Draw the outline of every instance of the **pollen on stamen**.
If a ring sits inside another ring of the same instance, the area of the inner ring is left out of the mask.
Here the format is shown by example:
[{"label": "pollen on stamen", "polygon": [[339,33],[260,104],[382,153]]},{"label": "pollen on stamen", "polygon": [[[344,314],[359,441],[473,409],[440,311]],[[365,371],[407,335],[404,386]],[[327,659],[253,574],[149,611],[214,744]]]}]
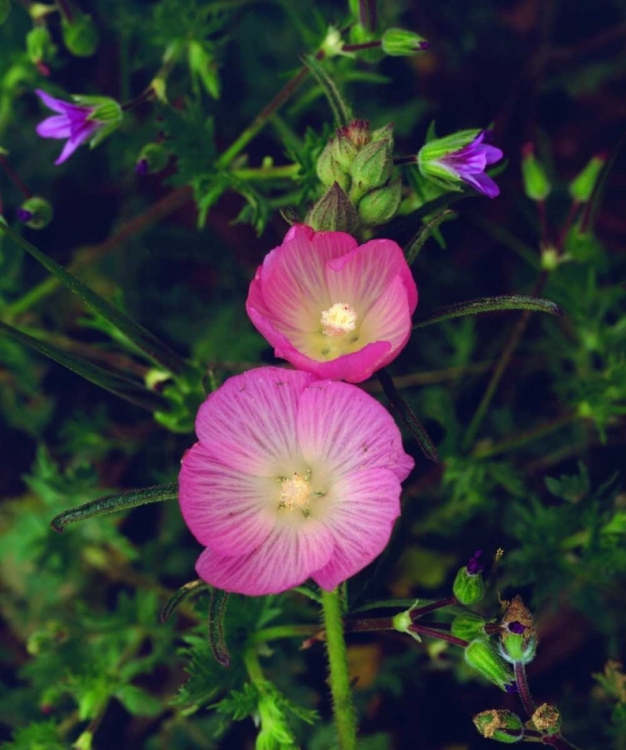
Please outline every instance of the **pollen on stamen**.
[{"label": "pollen on stamen", "polygon": [[323,334],[330,336],[339,336],[355,330],[356,326],[357,314],[355,310],[347,303],[338,302],[332,305],[329,309],[322,312],[321,317],[321,323],[323,327]]},{"label": "pollen on stamen", "polygon": [[305,516],[309,516],[309,505],[312,493],[311,486],[308,480],[296,472],[292,477],[280,479],[281,489],[278,502],[278,508],[289,510],[299,509]]}]

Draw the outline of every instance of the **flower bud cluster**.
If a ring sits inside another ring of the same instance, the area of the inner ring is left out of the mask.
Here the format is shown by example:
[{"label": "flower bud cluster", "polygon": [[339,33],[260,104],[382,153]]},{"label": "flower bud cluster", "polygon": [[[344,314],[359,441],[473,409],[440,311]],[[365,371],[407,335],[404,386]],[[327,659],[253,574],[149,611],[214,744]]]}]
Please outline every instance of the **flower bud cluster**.
[{"label": "flower bud cluster", "polygon": [[313,208],[305,222],[317,229],[327,229],[353,231],[359,226],[372,226],[388,222],[397,212],[401,196],[401,182],[393,164],[393,125],[389,124],[377,130],[371,131],[366,120],[353,120],[350,124],[337,130],[318,158],[317,173],[321,182],[328,190]]}]

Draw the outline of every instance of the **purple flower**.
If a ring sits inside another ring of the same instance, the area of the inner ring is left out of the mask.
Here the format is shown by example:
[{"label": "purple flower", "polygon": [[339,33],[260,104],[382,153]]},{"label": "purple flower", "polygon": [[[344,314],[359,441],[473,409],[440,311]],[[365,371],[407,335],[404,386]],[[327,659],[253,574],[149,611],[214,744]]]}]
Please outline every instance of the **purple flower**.
[{"label": "purple flower", "polygon": [[474,554],[470,559],[466,567],[466,570],[469,575],[475,575],[483,571],[485,567],[479,562],[479,558],[482,554],[482,550],[477,550]]},{"label": "purple flower", "polygon": [[420,151],[417,156],[417,162],[422,175],[449,189],[460,190],[458,182],[463,181],[490,198],[498,196],[500,191],[496,183],[484,172],[487,166],[500,160],[503,156],[502,150],[489,144],[490,131],[465,130],[440,139],[431,140]]},{"label": "purple flower", "polygon": [[41,122],[36,129],[37,134],[45,138],[68,139],[55,164],[59,165],[69,158],[78,147],[89,140],[92,147],[98,144],[118,126],[122,117],[122,111],[119,104],[111,99],[103,97],[75,96],[75,103],[69,103],[51,96],[42,90],[36,90],[36,93],[47,107],[57,113]]}]

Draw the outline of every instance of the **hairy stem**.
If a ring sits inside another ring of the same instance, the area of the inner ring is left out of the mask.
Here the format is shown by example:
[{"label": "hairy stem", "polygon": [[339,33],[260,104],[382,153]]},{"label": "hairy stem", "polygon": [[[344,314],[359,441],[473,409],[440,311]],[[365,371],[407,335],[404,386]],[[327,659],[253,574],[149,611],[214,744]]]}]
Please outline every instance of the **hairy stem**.
[{"label": "hairy stem", "polygon": [[519,695],[524,708],[529,717],[533,714],[536,708],[534,701],[531,695],[527,679],[525,667],[524,663],[517,661],[514,666],[515,678]]},{"label": "hairy stem", "polygon": [[350,683],[343,621],[338,588],[330,592],[322,591],[322,598],[324,623],[326,631],[326,639],[327,651],[330,673],[329,681],[333,700],[333,709],[338,736],[339,750],[356,750],[357,746],[356,733],[356,716]]}]

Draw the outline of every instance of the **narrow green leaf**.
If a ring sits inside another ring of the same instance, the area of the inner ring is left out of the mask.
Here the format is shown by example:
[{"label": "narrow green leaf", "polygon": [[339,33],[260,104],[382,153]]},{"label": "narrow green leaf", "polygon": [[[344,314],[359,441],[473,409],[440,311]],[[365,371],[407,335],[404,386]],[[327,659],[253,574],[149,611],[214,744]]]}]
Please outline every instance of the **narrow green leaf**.
[{"label": "narrow green leaf", "polygon": [[434,462],[439,462],[437,450],[422,424],[401,395],[396,388],[394,383],[387,371],[383,368],[376,373],[383,389],[391,405],[395,408],[402,420],[408,428],[424,454],[428,459]]},{"label": "narrow green leaf", "polygon": [[15,340],[46,356],[89,381],[125,400],[151,412],[168,409],[168,402],[159,395],[148,389],[140,383],[110,371],[81,358],[63,351],[52,345],[30,336],[7,324],[0,321],[0,330]]},{"label": "narrow green leaf", "polygon": [[302,58],[304,63],[322,89],[326,97],[333,112],[334,118],[338,127],[347,125],[352,118],[350,110],[348,106],[343,100],[337,87],[316,56],[312,55],[304,55]]},{"label": "narrow green leaf", "polygon": [[228,667],[230,662],[230,656],[225,642],[224,631],[224,621],[229,594],[222,590],[213,588],[211,594],[211,599],[209,609],[209,643],[213,656],[217,662],[223,666]]},{"label": "narrow green leaf", "polygon": [[188,366],[185,361],[150,332],[102,297],[94,292],[68,271],[42,252],[36,247],[14,232],[0,221],[0,230],[6,234],[13,242],[33,257],[69,289],[80,298],[85,305],[111,323],[154,362],[175,375],[180,375],[187,372]]},{"label": "narrow green leaf", "polygon": [[50,525],[56,532],[62,532],[68,524],[92,518],[115,513],[150,503],[159,502],[178,498],[178,483],[167,483],[141,489],[115,493],[102,497],[61,513],[53,518]]},{"label": "narrow green leaf", "polygon": [[170,598],[164,606],[160,614],[160,622],[163,624],[167,622],[177,607],[188,598],[203,591],[210,589],[210,586],[200,579],[196,579],[181,586]]},{"label": "narrow green leaf", "polygon": [[547,299],[520,295],[487,297],[436,308],[428,318],[415,324],[413,330],[446,320],[481,313],[508,310],[528,310],[547,313],[556,316],[563,316],[563,311],[557,304]]},{"label": "narrow green leaf", "polygon": [[442,210],[430,219],[426,221],[405,249],[405,255],[408,265],[412,264],[426,242],[442,223],[448,219],[455,218],[457,214],[453,211],[447,208]]}]

